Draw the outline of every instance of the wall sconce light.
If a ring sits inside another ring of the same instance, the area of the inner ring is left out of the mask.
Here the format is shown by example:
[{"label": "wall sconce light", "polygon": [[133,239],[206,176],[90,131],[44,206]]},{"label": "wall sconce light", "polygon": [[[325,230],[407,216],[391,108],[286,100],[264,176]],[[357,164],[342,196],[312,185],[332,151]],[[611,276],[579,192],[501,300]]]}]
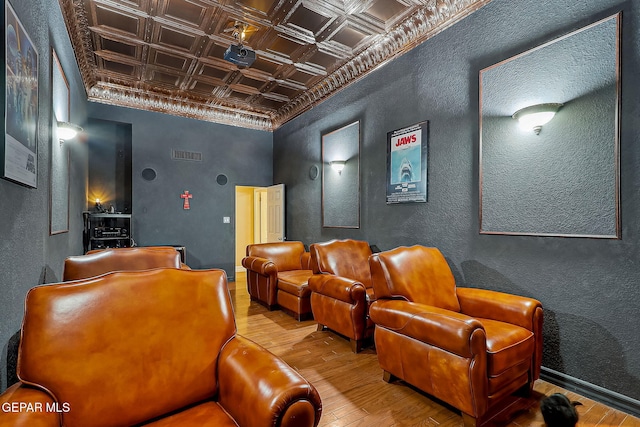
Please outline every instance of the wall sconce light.
[{"label": "wall sconce light", "polygon": [[69,122],[63,122],[57,121],[57,133],[59,138],[61,142],[75,138],[77,134],[83,131],[82,127]]},{"label": "wall sconce light", "polygon": [[512,116],[512,118],[517,120],[522,128],[526,130],[533,130],[538,136],[543,125],[549,122],[563,105],[562,103],[544,103],[523,108],[515,112]]},{"label": "wall sconce light", "polygon": [[346,161],[340,160],[335,160],[337,161],[333,161],[330,163],[332,168],[338,172],[340,175],[346,164]]}]

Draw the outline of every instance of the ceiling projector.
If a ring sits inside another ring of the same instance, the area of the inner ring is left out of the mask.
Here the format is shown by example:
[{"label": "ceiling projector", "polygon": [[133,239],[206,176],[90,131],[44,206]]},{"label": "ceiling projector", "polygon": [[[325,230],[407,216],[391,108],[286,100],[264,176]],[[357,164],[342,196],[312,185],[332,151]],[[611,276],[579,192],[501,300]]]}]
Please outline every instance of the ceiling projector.
[{"label": "ceiling projector", "polygon": [[256,52],[242,45],[235,45],[231,44],[225,52],[223,57],[225,60],[240,66],[248,67],[252,65],[256,58]]}]

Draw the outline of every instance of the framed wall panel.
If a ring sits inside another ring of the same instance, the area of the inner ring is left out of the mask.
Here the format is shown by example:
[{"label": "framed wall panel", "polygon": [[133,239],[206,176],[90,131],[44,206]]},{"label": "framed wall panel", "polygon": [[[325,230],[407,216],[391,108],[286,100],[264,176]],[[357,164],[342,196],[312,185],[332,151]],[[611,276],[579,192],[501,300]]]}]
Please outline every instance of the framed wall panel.
[{"label": "framed wall panel", "polygon": [[[604,238],[621,238],[619,195],[620,25],[621,14],[616,14],[520,54],[480,71],[479,221],[481,234],[496,234]],[[546,104],[561,105],[552,120],[535,130],[521,128],[514,113],[529,107],[537,107]]]},{"label": "framed wall panel", "polygon": [[322,227],[345,228],[360,228],[360,179],[359,162],[360,140],[360,121],[352,123],[322,135],[322,156],[323,162],[322,177]]},{"label": "framed wall panel", "polygon": [[51,66],[52,106],[53,114],[51,126],[50,163],[50,235],[69,232],[69,194],[70,154],[68,149],[57,136],[57,121],[70,121],[70,89],[65,74],[55,50],[51,48]]}]

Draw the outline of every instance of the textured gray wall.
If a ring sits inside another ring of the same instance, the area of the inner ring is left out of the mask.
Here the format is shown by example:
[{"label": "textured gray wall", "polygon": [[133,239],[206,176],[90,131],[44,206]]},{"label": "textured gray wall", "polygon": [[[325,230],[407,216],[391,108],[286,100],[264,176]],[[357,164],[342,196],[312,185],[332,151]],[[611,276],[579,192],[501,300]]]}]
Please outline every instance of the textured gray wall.
[{"label": "textured gray wall", "polygon": [[[544,366],[640,400],[640,342],[637,338],[640,308],[640,271],[638,267],[640,220],[640,131],[639,127],[640,89],[636,81],[640,51],[640,3],[632,1],[590,0],[494,0],[481,10],[349,87],[274,132],[274,181],[287,184],[287,238],[307,243],[345,237],[367,240],[385,250],[401,245],[421,244],[440,248],[448,260],[459,285],[489,288],[539,298],[545,307]],[[480,235],[478,217],[478,162],[479,70],[612,14],[622,9],[622,30],[621,188],[622,240]],[[359,119],[361,123],[361,228],[357,230],[323,229],[321,225],[321,180],[310,180],[307,173],[311,164],[321,164],[321,134],[327,131]],[[430,120],[428,203],[387,206],[385,202],[386,166],[386,132],[426,120]]]},{"label": "textured gray wall", "polygon": [[[272,134],[268,132],[245,129],[156,113],[110,106],[89,102],[89,116],[106,120],[132,124],[132,159],[133,237],[138,245],[176,244],[186,246],[187,264],[193,268],[223,268],[231,278],[235,275],[235,185],[267,186],[272,184],[272,157],[273,153]],[[202,153],[202,162],[171,160],[171,149],[183,150]],[[186,189],[193,195],[189,210],[183,210],[183,200],[179,197]],[[153,181],[145,181],[140,174],[146,167],[156,170],[157,176]],[[229,182],[223,186],[216,183],[217,174],[226,174]],[[231,224],[223,224],[223,216],[231,217]]]},{"label": "textured gray wall", "polygon": [[[37,189],[31,189],[0,179],[0,390],[6,389],[7,344],[10,338],[21,326],[24,299],[28,289],[43,281],[52,282],[60,279],[64,257],[82,253],[82,211],[86,206],[87,149],[78,139],[65,143],[70,152],[70,229],[68,233],[49,236],[50,147],[52,111],[51,104],[51,46],[56,49],[71,88],[71,121],[84,126],[86,97],[57,0],[15,0],[10,2],[30,36],[39,54],[38,176]],[[2,9],[4,23],[4,2]]]}]

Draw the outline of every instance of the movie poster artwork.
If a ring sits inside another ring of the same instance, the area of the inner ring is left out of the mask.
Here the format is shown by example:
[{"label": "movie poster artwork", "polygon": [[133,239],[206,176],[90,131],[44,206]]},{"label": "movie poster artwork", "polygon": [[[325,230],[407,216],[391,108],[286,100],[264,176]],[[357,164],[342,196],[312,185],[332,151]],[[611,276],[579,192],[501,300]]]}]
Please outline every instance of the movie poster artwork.
[{"label": "movie poster artwork", "polygon": [[417,124],[404,128],[392,131],[387,133],[387,193],[386,200],[387,204],[426,202],[427,198],[428,140],[428,121],[424,121]]},{"label": "movie poster artwork", "polygon": [[5,140],[0,152],[2,163],[2,177],[35,188],[37,184],[37,138],[38,106],[38,55],[35,47],[9,3],[5,1],[5,77],[6,81],[5,88],[6,92],[5,101]]}]

